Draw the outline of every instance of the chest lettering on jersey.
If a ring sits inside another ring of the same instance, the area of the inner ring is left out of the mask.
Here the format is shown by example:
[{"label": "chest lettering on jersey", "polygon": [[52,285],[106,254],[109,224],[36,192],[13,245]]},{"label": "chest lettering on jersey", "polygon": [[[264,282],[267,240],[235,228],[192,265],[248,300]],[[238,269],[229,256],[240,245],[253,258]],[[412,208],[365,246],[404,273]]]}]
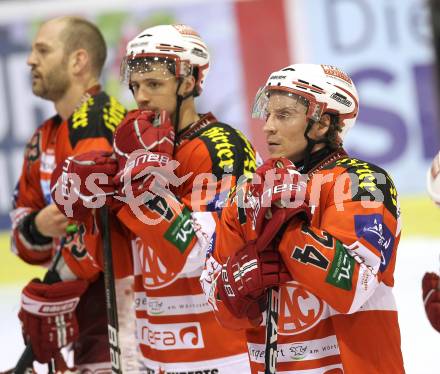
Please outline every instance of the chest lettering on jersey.
[{"label": "chest lettering on jersey", "polygon": [[196,322],[186,323],[162,324],[152,324],[145,320],[143,321],[138,321],[139,327],[139,336],[142,343],[155,349],[163,351],[165,350],[188,349],[199,349],[204,348],[204,342],[200,323]]},{"label": "chest lettering on jersey", "polygon": [[140,268],[143,280],[143,286],[147,289],[153,289],[162,288],[173,282],[177,275],[177,274],[170,271],[162,262],[153,249],[149,246],[144,244],[140,238],[136,238],[133,243],[135,254],[135,261],[139,261]]},{"label": "chest lettering on jersey", "polygon": [[280,304],[278,326],[280,335],[294,335],[308,330],[317,324],[322,319],[325,307],[323,302],[314,295],[298,285],[297,283],[292,282],[280,287]]}]

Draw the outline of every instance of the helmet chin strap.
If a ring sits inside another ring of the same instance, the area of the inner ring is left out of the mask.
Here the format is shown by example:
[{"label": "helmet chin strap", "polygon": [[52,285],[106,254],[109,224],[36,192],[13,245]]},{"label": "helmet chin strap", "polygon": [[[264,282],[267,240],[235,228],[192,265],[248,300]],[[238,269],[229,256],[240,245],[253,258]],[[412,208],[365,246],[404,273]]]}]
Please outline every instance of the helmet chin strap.
[{"label": "helmet chin strap", "polygon": [[307,145],[305,150],[304,159],[304,167],[303,165],[304,170],[309,170],[311,166],[310,164],[311,156],[312,151],[315,145],[323,143],[328,143],[328,139],[326,138],[325,138],[321,140],[315,140],[310,138],[308,134],[312,127],[314,123],[316,123],[313,119],[309,119],[304,133],[304,137],[305,137],[307,141]]},{"label": "helmet chin strap", "polygon": [[191,92],[184,96],[178,93],[181,86],[183,82],[183,78],[179,77],[181,78],[178,78],[178,83],[176,91],[176,106],[175,115],[174,115],[172,120],[174,129],[175,136],[174,149],[173,154],[175,153],[175,149],[177,138],[178,129],[179,125],[180,115],[181,108],[183,101],[192,96],[193,96],[193,92]]}]

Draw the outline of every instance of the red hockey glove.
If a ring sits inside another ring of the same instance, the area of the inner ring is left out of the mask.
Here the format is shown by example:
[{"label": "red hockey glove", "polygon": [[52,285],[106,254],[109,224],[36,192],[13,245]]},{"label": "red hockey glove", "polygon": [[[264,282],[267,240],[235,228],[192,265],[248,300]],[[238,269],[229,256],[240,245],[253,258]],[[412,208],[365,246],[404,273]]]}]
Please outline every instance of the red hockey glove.
[{"label": "red hockey glove", "polygon": [[266,308],[265,303],[266,299],[265,292],[268,288],[273,287],[286,282],[292,279],[285,266],[278,251],[272,249],[268,249],[260,253],[257,243],[249,243],[228,260],[222,267],[221,273],[217,281],[218,295],[228,309],[235,317],[240,318],[246,317],[252,320],[257,319]]},{"label": "red hockey glove", "polygon": [[437,274],[433,273],[425,273],[422,282],[422,287],[424,303],[426,313],[429,320],[432,326],[440,333],[440,278]]},{"label": "red hockey glove", "polygon": [[291,276],[274,244],[275,238],[281,228],[283,223],[290,220],[284,209],[279,209],[265,227],[256,242],[250,242],[227,261],[222,267],[221,273],[217,282],[218,292],[220,298],[228,309],[235,317],[240,318],[247,317],[251,320],[256,320],[266,308],[266,298],[265,293],[267,289],[292,280]]},{"label": "red hockey glove", "polygon": [[133,110],[128,113],[123,121],[117,128],[114,135],[114,142],[113,146],[119,165],[119,170],[123,169],[131,154],[135,151],[152,152],[169,155],[171,157],[174,147],[174,130],[170,119],[167,113],[163,110],[160,114],[150,111]]},{"label": "red hockey glove", "polygon": [[[288,209],[290,216],[296,215],[302,213],[308,218],[310,218],[310,213],[306,193],[307,184],[305,179],[296,169],[293,163],[284,158],[268,159],[262,166],[257,169],[251,184],[248,188],[244,197],[244,204],[246,217],[252,222],[253,229],[259,234],[263,226],[264,220],[271,218],[273,209],[278,208],[283,208]],[[238,203],[239,207],[241,203],[239,199]]]},{"label": "red hockey glove", "polygon": [[155,190],[160,192],[166,189],[169,183],[175,176],[173,172],[173,167],[174,163],[171,159],[169,154],[159,153],[155,153],[138,150],[132,153],[128,159],[124,169],[123,169],[115,176],[113,181],[118,191],[117,195],[126,203],[130,203],[130,199],[136,199],[146,191]]},{"label": "red hockey glove", "polygon": [[52,175],[51,184],[51,192],[52,198],[58,207],[67,217],[75,219],[79,221],[84,221],[90,216],[92,208],[99,208],[112,201],[111,197],[115,192],[115,188],[113,182],[113,178],[118,169],[117,161],[111,157],[111,153],[102,151],[92,151],[80,155],[68,157],[63,163],[57,166]]},{"label": "red hockey glove", "polygon": [[22,323],[23,335],[26,343],[31,343],[35,357],[40,363],[45,363],[49,362],[51,358],[55,357],[60,348],[65,346],[76,340],[78,336],[78,325],[75,314],[75,309],[79,301],[80,296],[84,293],[88,285],[86,281],[80,280],[59,282],[50,285],[41,283],[37,279],[33,279],[22,291],[21,304],[21,308],[18,315]]}]

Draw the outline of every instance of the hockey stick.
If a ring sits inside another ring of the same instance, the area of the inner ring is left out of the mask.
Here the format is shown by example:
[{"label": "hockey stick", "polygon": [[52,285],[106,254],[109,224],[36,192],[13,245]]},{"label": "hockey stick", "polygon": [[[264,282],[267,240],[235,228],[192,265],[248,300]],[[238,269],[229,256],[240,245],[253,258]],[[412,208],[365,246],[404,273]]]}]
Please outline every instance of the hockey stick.
[{"label": "hockey stick", "polygon": [[[72,224],[67,227],[66,232],[68,234],[62,238],[60,242],[59,249],[56,253],[54,257],[53,262],[50,268],[46,273],[43,279],[42,283],[48,284],[52,284],[60,281],[60,279],[56,269],[59,262],[62,256],[62,249],[66,243],[67,235],[70,235],[74,234],[78,230],[77,226]],[[27,373],[30,367],[32,367],[34,359],[34,355],[31,344],[29,342],[19,359],[15,367],[12,372],[16,374],[23,374]],[[49,363],[49,371],[52,372],[52,365],[53,364]]]},{"label": "hockey stick", "polygon": [[[265,374],[276,374],[277,354],[278,326],[279,308],[279,287],[273,287],[268,289],[267,296],[266,325],[265,359]],[[288,224],[288,221],[283,223],[274,240],[279,244]]]},{"label": "hockey stick", "polygon": [[279,309],[279,291],[278,287],[273,287],[268,290],[267,297],[266,332],[265,359],[265,374],[276,374],[277,353],[278,321]]},{"label": "hockey stick", "polygon": [[116,298],[115,283],[113,268],[112,250],[109,223],[109,218],[108,207],[104,205],[100,210],[100,215],[102,228],[103,250],[103,267],[106,298],[106,304],[108,323],[108,328],[112,373],[118,374],[122,374],[121,363],[121,352],[119,344],[119,329]]}]

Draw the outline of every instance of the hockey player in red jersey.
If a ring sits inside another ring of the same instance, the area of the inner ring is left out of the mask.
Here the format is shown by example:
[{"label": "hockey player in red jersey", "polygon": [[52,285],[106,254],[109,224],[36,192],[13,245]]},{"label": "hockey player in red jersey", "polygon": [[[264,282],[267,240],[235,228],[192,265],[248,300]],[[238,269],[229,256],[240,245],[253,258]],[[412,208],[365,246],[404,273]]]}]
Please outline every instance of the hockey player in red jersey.
[{"label": "hockey player in red jersey", "polygon": [[251,181],[238,191],[228,207],[224,208],[216,233],[212,256],[208,258],[201,280],[209,302],[222,324],[246,330],[252,373],[261,373],[270,362],[265,362],[265,313],[267,288],[279,286],[277,363],[276,373],[404,373],[396,306],[392,292],[396,253],[401,231],[396,189],[387,173],[373,164],[349,157],[342,147],[342,141],[358,115],[359,101],[355,86],[349,76],[338,68],[326,65],[296,64],[272,73],[255,100],[254,113],[265,121],[263,129],[271,157],[256,173]]},{"label": "hockey player in red jersey", "polygon": [[[431,324],[436,330],[440,332],[440,279],[439,275],[433,272],[426,272],[422,280],[422,295],[427,316]],[[440,151],[432,161],[430,169],[428,170],[427,181],[427,186],[428,192],[435,205],[440,206]]]},{"label": "hockey player in red jersey", "polygon": [[[200,95],[210,66],[209,50],[197,32],[187,25],[160,25],[143,31],[128,43],[126,56],[121,69],[123,81],[128,83],[139,109],[130,112],[115,133],[114,144],[115,159],[108,159],[107,164],[117,163],[119,171],[114,179],[116,195],[106,200],[116,217],[111,217],[113,254],[116,277],[131,273],[135,274],[136,333],[146,373],[244,373],[249,371],[244,334],[220,327],[204,298],[199,279],[218,215],[231,189],[241,175],[250,175],[255,171],[256,161],[254,149],[242,134],[227,124],[219,122],[213,114],[197,112],[194,99]],[[100,166],[89,166],[101,156],[88,153],[58,171],[62,178],[52,181],[57,184],[53,195],[62,190],[65,196],[72,192],[67,176],[77,173],[83,179],[95,172],[103,172],[105,163],[101,157]],[[72,216],[85,221],[88,227],[85,237],[89,253],[101,267],[99,226],[87,212],[87,207],[72,204]]]},{"label": "hockey player in red jersey", "polygon": [[[26,147],[21,175],[16,188],[12,213],[12,250],[23,260],[31,264],[49,266],[57,250],[62,250],[63,256],[57,267],[59,282],[51,285],[33,279],[23,290],[21,308],[19,314],[26,342],[30,343],[36,360],[44,363],[59,355],[60,348],[72,344],[75,357],[75,365],[80,372],[92,373],[99,370],[109,370],[110,362],[103,280],[98,270],[90,260],[84,247],[84,232],[82,228],[74,234],[66,236],[66,229],[69,221],[52,202],[50,192],[50,180],[53,169],[66,158],[92,149],[111,150],[113,132],[124,116],[126,111],[121,104],[100,89],[99,78],[106,56],[106,47],[104,39],[97,27],[84,19],[75,17],[61,17],[43,23],[36,34],[27,63],[31,68],[33,94],[53,102],[57,113],[42,124],[36,131]],[[63,248],[59,248],[61,241],[65,244]],[[65,306],[63,310],[57,309],[60,305]]]}]

